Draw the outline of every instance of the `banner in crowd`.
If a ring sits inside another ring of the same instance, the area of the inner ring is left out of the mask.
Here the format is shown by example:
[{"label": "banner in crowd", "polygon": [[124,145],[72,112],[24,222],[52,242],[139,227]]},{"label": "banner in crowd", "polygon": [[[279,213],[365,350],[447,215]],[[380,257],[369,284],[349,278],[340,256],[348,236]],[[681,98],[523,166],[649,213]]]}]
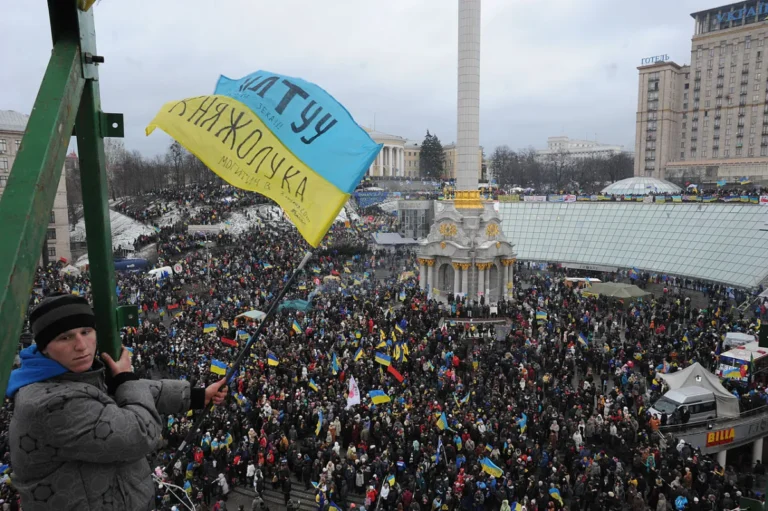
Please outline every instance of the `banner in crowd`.
[{"label": "banner in crowd", "polygon": [[523,198],[525,203],[526,202],[545,202],[547,201],[547,197],[545,196],[526,196]]},{"label": "banner in crowd", "polygon": [[517,194],[512,194],[510,195],[501,195],[498,197],[498,201],[502,203],[519,202],[521,197]]},{"label": "banner in crowd", "polygon": [[768,205],[768,196],[764,195],[759,197],[759,204],[762,205]]},{"label": "banner in crowd", "polygon": [[359,208],[366,208],[383,202],[387,200],[389,196],[389,192],[385,191],[357,191],[352,194],[357,202]]},{"label": "banner in crowd", "polygon": [[159,127],[195,155],[214,172],[233,186],[267,196],[279,204],[309,244],[316,248],[381,149],[354,120],[346,109],[322,88],[304,80],[263,71],[258,71],[237,80],[220,76],[213,95],[195,96],[166,103],[146,128],[147,136]]}]

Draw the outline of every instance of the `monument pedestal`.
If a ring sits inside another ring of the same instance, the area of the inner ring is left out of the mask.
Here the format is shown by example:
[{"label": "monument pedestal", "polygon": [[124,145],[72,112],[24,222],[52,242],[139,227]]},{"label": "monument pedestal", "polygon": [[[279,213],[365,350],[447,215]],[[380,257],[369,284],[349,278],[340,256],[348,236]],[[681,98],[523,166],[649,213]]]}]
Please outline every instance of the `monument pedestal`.
[{"label": "monument pedestal", "polygon": [[484,296],[486,304],[511,297],[513,277],[513,267],[516,257],[513,246],[505,237],[501,228],[501,221],[491,202],[481,200],[479,191],[457,191],[454,201],[437,201],[435,221],[426,239],[422,241],[419,252],[420,282],[422,289],[428,290],[434,299],[444,299],[450,294],[465,296],[470,300],[478,300]]}]

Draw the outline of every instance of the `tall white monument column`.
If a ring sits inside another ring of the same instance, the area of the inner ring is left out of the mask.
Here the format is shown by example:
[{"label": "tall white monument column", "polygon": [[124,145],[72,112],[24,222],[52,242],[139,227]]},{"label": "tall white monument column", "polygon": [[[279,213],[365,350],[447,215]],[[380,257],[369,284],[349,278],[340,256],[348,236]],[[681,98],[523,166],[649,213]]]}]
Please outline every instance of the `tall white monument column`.
[{"label": "tall white monument column", "polygon": [[480,49],[481,25],[480,21],[481,11],[481,0],[459,0],[458,67],[458,108],[457,131],[457,190],[477,190],[477,178],[479,138]]},{"label": "tall white monument column", "polygon": [[419,259],[419,269],[420,267],[419,276],[419,281],[420,289],[422,290],[426,289],[426,266],[423,261],[424,260]]}]

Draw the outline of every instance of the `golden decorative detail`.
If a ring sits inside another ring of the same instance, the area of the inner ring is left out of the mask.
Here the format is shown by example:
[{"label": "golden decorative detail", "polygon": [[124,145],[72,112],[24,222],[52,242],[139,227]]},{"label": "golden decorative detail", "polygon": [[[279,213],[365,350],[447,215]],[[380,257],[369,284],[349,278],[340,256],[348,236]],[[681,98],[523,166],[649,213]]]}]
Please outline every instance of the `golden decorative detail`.
[{"label": "golden decorative detail", "polygon": [[485,230],[486,235],[490,238],[494,238],[499,235],[499,227],[498,225],[494,223],[489,223],[491,224],[488,224]]},{"label": "golden decorative detail", "polygon": [[476,263],[477,268],[482,271],[483,271],[490,268],[492,265],[492,263],[485,262],[485,263],[479,262],[481,263]]},{"label": "golden decorative detail", "polygon": [[452,237],[456,236],[458,230],[456,225],[452,223],[444,223],[440,225],[439,230],[440,234],[446,237]]},{"label": "golden decorative detail", "polygon": [[497,249],[500,248],[501,244],[501,243],[497,241],[496,243],[496,247]]},{"label": "golden decorative detail", "polygon": [[451,263],[454,269],[455,270],[459,270],[461,265],[461,263],[453,262]]},{"label": "golden decorative detail", "polygon": [[435,265],[434,264],[434,259],[423,258],[419,258],[417,259],[420,265],[431,266]]},{"label": "golden decorative detail", "polygon": [[440,243],[441,249],[445,249],[446,248],[446,244],[444,241]]},{"label": "golden decorative detail", "polygon": [[501,262],[503,266],[508,266],[513,265],[516,261],[516,259],[512,258],[514,259],[502,259]]},{"label": "golden decorative detail", "polygon": [[429,268],[430,267],[434,266],[435,262],[435,260],[433,259],[428,259],[426,260],[426,264]]},{"label": "golden decorative detail", "polygon": [[464,269],[465,271],[470,269],[472,265],[471,263],[459,263],[459,265],[463,271]]},{"label": "golden decorative detail", "polygon": [[483,209],[483,204],[479,190],[458,190],[455,192],[454,207],[458,209]]}]

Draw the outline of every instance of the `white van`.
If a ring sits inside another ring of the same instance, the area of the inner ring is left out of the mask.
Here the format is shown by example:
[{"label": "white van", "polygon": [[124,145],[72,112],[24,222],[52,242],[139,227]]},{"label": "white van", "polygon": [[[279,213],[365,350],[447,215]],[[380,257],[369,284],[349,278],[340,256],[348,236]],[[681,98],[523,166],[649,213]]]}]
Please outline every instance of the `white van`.
[{"label": "white van", "polygon": [[155,281],[158,281],[163,279],[174,275],[173,269],[169,266],[165,266],[163,267],[150,270],[147,274],[147,278],[151,279]]},{"label": "white van", "polygon": [[689,423],[703,422],[717,417],[717,404],[713,392],[705,388],[696,386],[691,386],[669,391],[656,401],[649,410],[652,415],[658,415],[660,418],[662,413],[666,413],[670,418],[676,410],[682,411],[685,406],[690,413]]}]

